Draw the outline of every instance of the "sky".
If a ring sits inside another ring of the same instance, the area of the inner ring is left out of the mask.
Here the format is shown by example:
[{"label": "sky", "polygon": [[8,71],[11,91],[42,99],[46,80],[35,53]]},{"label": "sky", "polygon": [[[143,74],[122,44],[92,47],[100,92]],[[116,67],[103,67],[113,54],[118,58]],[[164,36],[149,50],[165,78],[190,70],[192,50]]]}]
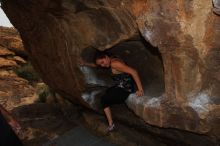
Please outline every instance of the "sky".
[{"label": "sky", "polygon": [[[3,26],[12,27],[12,25],[7,17],[1,8],[0,6],[0,26]],[[0,5],[1,7],[1,2]]]}]

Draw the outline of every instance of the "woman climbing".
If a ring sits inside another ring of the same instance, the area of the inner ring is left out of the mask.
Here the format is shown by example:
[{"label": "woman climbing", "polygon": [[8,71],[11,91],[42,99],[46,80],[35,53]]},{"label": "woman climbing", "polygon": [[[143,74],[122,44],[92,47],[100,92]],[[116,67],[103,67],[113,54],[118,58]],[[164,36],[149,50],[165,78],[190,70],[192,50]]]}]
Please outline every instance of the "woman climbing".
[{"label": "woman climbing", "polygon": [[89,63],[82,60],[80,61],[80,65],[85,66],[95,67],[99,66],[105,68],[110,68],[112,72],[112,78],[115,84],[114,86],[107,89],[104,95],[101,99],[102,107],[103,105],[104,112],[107,118],[109,126],[107,130],[109,131],[109,132],[113,130],[115,126],[113,122],[111,113],[110,106],[114,104],[120,104],[124,102],[126,100],[130,93],[133,93],[135,89],[134,86],[134,80],[135,82],[138,90],[136,91],[136,95],[139,96],[143,96],[144,94],[143,88],[138,74],[136,70],[124,63],[124,61],[107,53],[104,51],[97,51],[97,52],[95,56],[95,64],[93,63]]}]

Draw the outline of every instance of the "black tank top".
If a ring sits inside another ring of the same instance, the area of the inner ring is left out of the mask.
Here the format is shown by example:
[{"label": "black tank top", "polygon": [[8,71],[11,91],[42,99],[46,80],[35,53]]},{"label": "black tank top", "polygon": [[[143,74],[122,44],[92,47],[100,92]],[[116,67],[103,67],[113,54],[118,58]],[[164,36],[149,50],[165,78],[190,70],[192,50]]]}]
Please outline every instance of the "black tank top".
[{"label": "black tank top", "polygon": [[[131,92],[131,93],[135,91],[134,85],[134,81],[132,77],[132,76],[127,73],[123,73],[115,74],[111,73],[113,74],[111,75],[113,80],[116,87],[119,87],[124,89],[129,92]],[[122,61],[126,64],[126,62],[125,62],[117,56],[113,56],[110,58],[118,59]]]},{"label": "black tank top", "polygon": [[133,91],[134,93],[134,82],[132,77],[130,77],[132,76],[126,73],[121,73],[119,74],[112,74],[112,78],[116,87],[119,87],[125,89],[127,91],[132,93]]}]

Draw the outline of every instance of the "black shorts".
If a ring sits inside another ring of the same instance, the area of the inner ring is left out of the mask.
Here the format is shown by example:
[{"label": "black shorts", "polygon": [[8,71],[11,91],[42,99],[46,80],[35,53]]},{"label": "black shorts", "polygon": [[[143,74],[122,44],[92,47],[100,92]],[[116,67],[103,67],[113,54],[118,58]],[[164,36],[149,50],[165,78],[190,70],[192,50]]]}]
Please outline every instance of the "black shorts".
[{"label": "black shorts", "polygon": [[124,102],[128,97],[130,93],[131,92],[129,92],[122,88],[114,86],[115,87],[112,87],[106,90],[106,92],[102,98],[101,97],[101,101],[103,108],[104,108],[108,107],[114,104],[119,104],[124,103]]}]

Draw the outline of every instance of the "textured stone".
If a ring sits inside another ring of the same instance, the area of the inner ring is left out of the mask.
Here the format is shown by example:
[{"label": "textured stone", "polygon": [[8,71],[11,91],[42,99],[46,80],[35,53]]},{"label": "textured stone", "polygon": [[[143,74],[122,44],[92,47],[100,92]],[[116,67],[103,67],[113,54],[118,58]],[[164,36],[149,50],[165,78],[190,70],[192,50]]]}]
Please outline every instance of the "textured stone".
[{"label": "textured stone", "polygon": [[54,139],[58,137],[71,129],[76,126],[76,123],[70,120],[72,118],[69,116],[73,116],[77,111],[77,110],[73,108],[68,110],[72,112],[71,115],[65,115],[64,111],[61,110],[58,106],[50,104],[42,103],[36,103],[32,104],[21,106],[14,108],[12,112],[17,118],[22,127],[22,135],[19,135],[24,145],[29,146],[37,146],[42,145],[52,139]]},{"label": "textured stone", "polygon": [[[25,50],[24,52],[24,49],[22,41],[17,30],[13,28],[4,27],[0,26],[0,51],[2,51],[2,47],[8,49],[8,51],[12,51],[13,52],[17,55],[23,57],[27,57],[27,54]],[[10,55],[15,55],[13,54],[7,54]],[[1,52],[0,55],[1,57]]]},{"label": "textured stone", "polygon": [[0,56],[6,56],[11,55],[15,55],[15,53],[5,48],[0,46]]},{"label": "textured stone", "polygon": [[14,57],[9,59],[16,61],[18,64],[27,64],[27,61],[26,61],[22,58],[18,56],[12,56]]},{"label": "textured stone", "polygon": [[0,104],[4,106],[6,109],[11,110],[16,107],[32,103],[37,99],[37,94],[36,96],[35,90],[29,83],[28,81],[24,79],[19,77],[14,73],[9,71],[3,71],[5,70],[1,71],[0,72]]},{"label": "textured stone", "polygon": [[17,66],[17,63],[15,61],[3,58],[0,57],[0,68],[12,67]]},{"label": "textured stone", "polygon": [[[219,119],[219,101],[220,94],[219,65],[220,57],[219,52],[220,44],[219,40],[220,36],[220,17],[213,12],[212,0],[172,0],[168,1],[150,0],[130,0],[82,1],[79,0],[75,1],[62,0],[56,1],[46,0],[2,0],[2,7],[13,24],[20,32],[25,47],[29,54],[34,66],[39,72],[44,81],[56,91],[74,101],[91,108],[90,103],[96,100],[90,99],[88,103],[81,97],[81,93],[86,89],[86,81],[94,83],[98,86],[110,86],[109,80],[96,80],[99,76],[98,72],[88,69],[91,78],[84,78],[82,73],[77,64],[78,57],[87,49],[95,48],[100,50],[104,50],[119,46],[117,50],[121,52],[120,48],[124,48],[123,41],[128,41],[134,39],[140,41],[142,36],[151,46],[150,48],[158,49],[160,54],[145,55],[152,59],[155,55],[157,62],[161,58],[163,66],[159,67],[152,65],[157,71],[151,73],[157,77],[162,73],[163,78],[160,78],[160,83],[165,85],[163,90],[163,85],[159,86],[160,91],[158,95],[149,94],[141,98],[132,98],[128,102],[129,107],[146,122],[153,125],[163,127],[176,128],[198,133],[211,135],[215,137],[215,143],[220,139],[218,127]],[[139,62],[145,62],[145,57],[138,57],[145,53],[141,53],[136,55],[140,60],[136,67],[146,67]],[[143,85],[150,85],[155,82],[147,84],[148,76],[144,76],[145,80]],[[151,87],[155,88],[157,86],[146,86],[145,92],[149,91]],[[94,90],[91,94],[98,93]],[[141,36],[137,37],[139,31]],[[88,99],[93,96],[88,95]]]},{"label": "textured stone", "polygon": [[18,65],[26,64],[27,62],[22,58],[23,56],[26,60],[26,53],[24,50],[23,46],[22,41],[17,31],[13,28],[1,27],[0,25],[0,68],[13,68],[18,67]]}]

